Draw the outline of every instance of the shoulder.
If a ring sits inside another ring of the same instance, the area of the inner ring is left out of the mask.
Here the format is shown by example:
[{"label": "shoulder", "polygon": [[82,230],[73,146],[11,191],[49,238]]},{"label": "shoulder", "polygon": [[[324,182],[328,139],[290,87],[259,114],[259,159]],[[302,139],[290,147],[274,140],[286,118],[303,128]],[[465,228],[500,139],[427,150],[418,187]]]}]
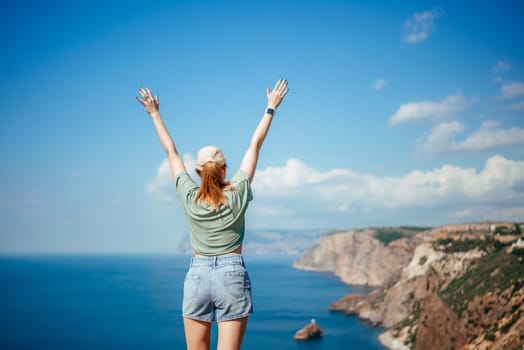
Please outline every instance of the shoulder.
[{"label": "shoulder", "polygon": [[180,171],[175,177],[175,182],[178,186],[178,183],[188,181],[192,181],[194,182],[190,175],[189,175],[187,171]]},{"label": "shoulder", "polygon": [[242,170],[238,170],[236,174],[231,178],[230,183],[232,187],[233,191],[239,193],[242,198],[246,201],[252,201],[253,197],[251,189],[251,183],[248,174]]},{"label": "shoulder", "polygon": [[181,172],[176,175],[175,180],[176,189],[179,195],[186,195],[191,192],[195,192],[191,190],[198,189],[198,185],[196,183],[187,172]]},{"label": "shoulder", "polygon": [[247,181],[248,184],[250,184],[250,182],[248,174],[244,171],[240,169],[239,169],[231,179],[230,181],[231,185],[236,186],[234,185],[239,184]]}]

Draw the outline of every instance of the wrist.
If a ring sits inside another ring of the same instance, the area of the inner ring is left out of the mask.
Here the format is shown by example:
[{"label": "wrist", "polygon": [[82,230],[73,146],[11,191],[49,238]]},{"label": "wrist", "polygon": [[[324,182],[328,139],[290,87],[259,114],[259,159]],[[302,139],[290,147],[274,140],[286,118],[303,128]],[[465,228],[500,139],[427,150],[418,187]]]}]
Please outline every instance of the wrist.
[{"label": "wrist", "polygon": [[153,118],[160,118],[160,114],[159,111],[151,111],[153,112],[149,112],[149,115]]},{"label": "wrist", "polygon": [[266,107],[265,111],[264,113],[269,115],[274,116],[275,112],[276,112],[276,108],[272,107],[268,107],[270,106]]}]

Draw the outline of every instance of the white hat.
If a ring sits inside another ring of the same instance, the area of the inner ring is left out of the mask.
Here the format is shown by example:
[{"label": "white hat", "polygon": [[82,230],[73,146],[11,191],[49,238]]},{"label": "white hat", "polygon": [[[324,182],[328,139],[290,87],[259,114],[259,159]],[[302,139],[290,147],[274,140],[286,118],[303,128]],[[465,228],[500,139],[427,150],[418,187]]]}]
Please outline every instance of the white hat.
[{"label": "white hat", "polygon": [[226,164],[225,158],[220,148],[219,147],[208,145],[210,146],[205,146],[201,148],[198,152],[196,170],[203,171],[203,165],[208,162],[215,162],[223,166]]}]

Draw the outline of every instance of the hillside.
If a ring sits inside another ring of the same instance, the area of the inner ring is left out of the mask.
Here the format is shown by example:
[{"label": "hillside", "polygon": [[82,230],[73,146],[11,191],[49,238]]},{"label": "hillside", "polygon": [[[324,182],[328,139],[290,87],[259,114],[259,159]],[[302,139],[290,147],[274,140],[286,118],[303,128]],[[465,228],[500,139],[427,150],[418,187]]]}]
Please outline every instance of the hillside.
[{"label": "hillside", "polygon": [[383,326],[388,330],[380,337],[383,343],[393,349],[521,349],[524,344],[524,243],[523,224],[501,222],[452,225],[432,229],[416,228],[375,228],[324,235],[315,246],[295,262],[295,267],[333,272],[347,283],[378,286],[370,295],[348,295],[330,305],[331,310],[355,314],[373,324]]}]

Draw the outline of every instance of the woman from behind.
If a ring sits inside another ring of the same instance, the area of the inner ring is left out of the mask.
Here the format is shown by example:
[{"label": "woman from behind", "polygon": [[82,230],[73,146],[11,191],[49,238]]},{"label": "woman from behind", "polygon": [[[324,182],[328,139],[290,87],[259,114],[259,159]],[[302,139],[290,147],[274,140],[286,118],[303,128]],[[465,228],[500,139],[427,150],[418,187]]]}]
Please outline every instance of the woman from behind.
[{"label": "woman from behind", "polygon": [[272,91],[267,87],[266,92],[268,104],[254,132],[239,169],[230,180],[226,182],[227,164],[220,147],[206,146],[199,150],[197,158],[197,173],[201,180],[200,186],[190,177],[160,114],[158,94],[154,97],[148,88],[141,88],[139,92],[142,98],[137,98],[150,116],[162,146],[166,152],[171,172],[176,185],[177,195],[185,212],[190,231],[191,242],[194,253],[184,283],[183,314],[186,342],[188,350],[209,350],[212,321],[218,321],[218,350],[236,350],[240,349],[248,320],[248,315],[252,313],[251,284],[242,254],[242,243],[244,238],[245,224],[244,216],[249,203],[252,199],[251,187],[262,145],[271,125],[274,114],[288,91],[286,80],[279,80]]}]

